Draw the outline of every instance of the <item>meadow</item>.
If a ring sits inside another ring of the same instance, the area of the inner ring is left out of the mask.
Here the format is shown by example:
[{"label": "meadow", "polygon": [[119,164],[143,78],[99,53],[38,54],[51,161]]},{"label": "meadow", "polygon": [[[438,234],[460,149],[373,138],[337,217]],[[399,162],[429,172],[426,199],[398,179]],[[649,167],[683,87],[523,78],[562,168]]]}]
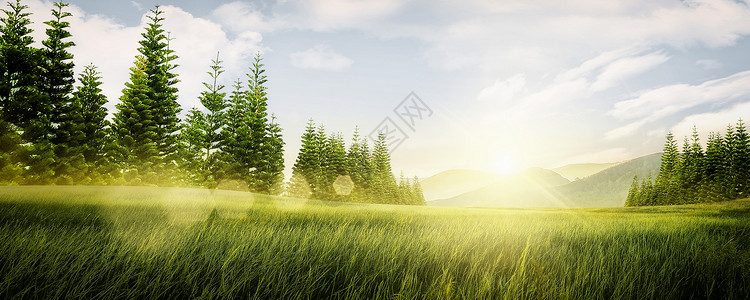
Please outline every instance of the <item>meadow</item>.
[{"label": "meadow", "polygon": [[247,193],[196,189],[142,187],[0,186],[0,299],[31,298],[64,299],[200,298],[275,299],[744,299],[750,297],[750,199],[719,203],[661,207],[613,208],[497,209],[420,207],[340,203],[273,197]]}]

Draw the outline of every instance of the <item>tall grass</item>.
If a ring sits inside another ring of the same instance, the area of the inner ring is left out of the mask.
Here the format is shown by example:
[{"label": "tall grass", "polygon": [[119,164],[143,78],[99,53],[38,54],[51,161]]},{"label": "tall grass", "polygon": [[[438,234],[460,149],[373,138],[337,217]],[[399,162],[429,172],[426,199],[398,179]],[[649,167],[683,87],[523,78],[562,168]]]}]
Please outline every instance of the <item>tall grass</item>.
[{"label": "tall grass", "polygon": [[458,209],[334,203],[279,198],[234,192],[163,188],[61,187],[0,187],[0,298],[93,299],[160,298],[339,299],[597,299],[691,298],[744,299],[750,295],[750,200],[694,206],[603,209]]}]

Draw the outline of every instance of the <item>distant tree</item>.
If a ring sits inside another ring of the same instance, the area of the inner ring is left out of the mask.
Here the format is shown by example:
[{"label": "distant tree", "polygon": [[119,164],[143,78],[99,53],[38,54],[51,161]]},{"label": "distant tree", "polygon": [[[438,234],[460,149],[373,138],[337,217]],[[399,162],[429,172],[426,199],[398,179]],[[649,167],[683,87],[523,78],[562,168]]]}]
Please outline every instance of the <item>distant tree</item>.
[{"label": "distant tree", "polygon": [[374,176],[372,184],[379,203],[389,203],[397,199],[397,186],[391,169],[389,149],[386,140],[386,136],[383,134],[379,134],[374,146],[372,157],[374,173]]},{"label": "distant tree", "polygon": [[412,188],[414,197],[414,202],[410,204],[419,205],[426,205],[426,202],[423,194],[423,190],[420,183],[419,184],[419,179],[416,175],[413,180]]},{"label": "distant tree", "polygon": [[348,173],[354,185],[350,198],[352,201],[361,202],[367,202],[371,201],[371,189],[370,185],[373,177],[372,164],[371,156],[366,138],[360,138],[359,133],[359,129],[355,128],[351,144],[346,156]]},{"label": "distant tree", "polygon": [[640,196],[639,181],[637,176],[634,176],[633,179],[630,189],[629,189],[625,204],[626,207],[632,206],[636,206],[640,205]]},{"label": "distant tree", "polygon": [[283,173],[284,167],[283,148],[285,144],[281,132],[282,130],[280,126],[276,121],[276,116],[271,114],[271,121],[268,129],[269,135],[265,149],[268,151],[266,155],[266,163],[264,163],[260,173],[264,175],[264,182],[270,183],[269,193],[273,195],[280,195],[283,193],[284,177]]},{"label": "distant tree", "polygon": [[336,133],[328,136],[323,142],[325,143],[324,150],[321,160],[323,162],[322,169],[323,176],[322,180],[328,193],[330,193],[325,197],[334,200],[344,200],[344,197],[338,197],[333,188],[334,182],[341,176],[348,176],[348,170],[346,158],[346,146],[341,133]]},{"label": "distant tree", "polygon": [[292,171],[292,176],[290,186],[290,195],[297,197],[313,197],[317,196],[316,190],[322,176],[320,156],[320,143],[319,134],[313,120],[309,120],[301,139],[301,147]]},{"label": "distant tree", "polygon": [[735,133],[732,146],[731,145],[732,157],[732,167],[730,172],[733,173],[735,192],[739,198],[747,197],[750,192],[750,138],[748,135],[746,127],[743,121],[740,119],[737,123],[735,129]]}]

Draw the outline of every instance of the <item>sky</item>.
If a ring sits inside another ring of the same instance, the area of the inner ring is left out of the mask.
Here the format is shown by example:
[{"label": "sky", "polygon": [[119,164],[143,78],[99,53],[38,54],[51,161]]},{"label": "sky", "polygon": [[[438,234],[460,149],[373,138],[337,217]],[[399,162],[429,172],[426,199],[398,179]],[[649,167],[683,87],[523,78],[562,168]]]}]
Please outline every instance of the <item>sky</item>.
[{"label": "sky", "polygon": [[[111,114],[129,76],[149,11],[159,4],[178,60],[179,100],[184,112],[193,107],[201,108],[198,100],[212,60],[218,52],[226,71],[220,79],[228,93],[237,78],[244,82],[254,53],[262,53],[268,76],[269,111],[276,115],[287,144],[284,151],[288,174],[300,147],[300,138],[309,118],[325,126],[327,132],[341,132],[348,141],[357,126],[362,136],[372,136],[382,129],[390,133],[393,172],[423,178],[447,169],[470,169],[506,173],[529,167],[553,168],[572,163],[618,162],[661,151],[666,133],[672,131],[680,140],[697,126],[704,140],[710,131],[724,132],[728,124],[750,119],[750,5],[749,1],[575,0],[465,0],[461,1],[397,0],[121,1],[78,0],[70,2],[72,41],[76,75],[90,62],[99,67]],[[51,1],[23,0],[32,14],[35,41],[44,40],[44,22],[50,18]]]}]

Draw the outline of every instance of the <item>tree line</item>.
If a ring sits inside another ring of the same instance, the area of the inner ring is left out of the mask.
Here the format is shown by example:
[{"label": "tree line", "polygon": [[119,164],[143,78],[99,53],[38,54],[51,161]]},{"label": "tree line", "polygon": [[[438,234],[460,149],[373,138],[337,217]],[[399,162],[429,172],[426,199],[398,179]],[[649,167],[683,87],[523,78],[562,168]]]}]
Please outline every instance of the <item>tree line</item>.
[{"label": "tree line", "polygon": [[[202,108],[191,108],[183,121],[179,116],[182,111],[177,99],[179,77],[175,72],[177,55],[169,46],[170,38],[162,27],[164,19],[158,6],[150,12],[128,80],[111,119],[105,106],[108,100],[101,90],[102,79],[95,65],[88,65],[78,77],[79,85],[75,87],[73,55],[68,50],[75,45],[70,39],[67,4],[56,2],[46,29],[47,37],[40,48],[33,47],[30,13],[26,12],[27,6],[18,1],[8,3],[0,22],[0,168],[0,184],[67,184],[189,186],[243,190],[276,195],[287,193],[282,172],[284,168],[282,130],[274,115],[268,113],[267,78],[260,53],[254,57],[245,81],[237,79],[228,93],[219,79],[224,70],[218,53],[207,73],[209,77],[199,98]],[[332,200],[354,200],[355,197],[332,197],[332,182],[310,178],[314,192],[309,197]],[[328,170],[335,161],[318,161],[318,168]],[[390,202],[382,197],[379,202]]]},{"label": "tree line", "polygon": [[723,136],[719,133],[710,133],[704,150],[697,130],[694,126],[692,137],[684,139],[681,152],[671,132],[667,134],[662,156],[660,170],[655,180],[650,176],[641,180],[634,177],[625,205],[632,206],[686,204],[729,200],[748,197],[750,193],[750,141],[744,122],[740,119],[734,127],[730,124]]},{"label": "tree line", "polygon": [[324,126],[318,126],[310,119],[302,136],[302,145],[293,169],[288,191],[289,195],[295,197],[337,201],[425,205],[425,200],[417,177],[409,179],[403,176],[397,181],[392,172],[390,157],[385,135],[380,134],[374,143],[372,152],[369,147],[367,139],[359,136],[359,132],[356,127],[348,151],[341,133],[326,134]]}]

